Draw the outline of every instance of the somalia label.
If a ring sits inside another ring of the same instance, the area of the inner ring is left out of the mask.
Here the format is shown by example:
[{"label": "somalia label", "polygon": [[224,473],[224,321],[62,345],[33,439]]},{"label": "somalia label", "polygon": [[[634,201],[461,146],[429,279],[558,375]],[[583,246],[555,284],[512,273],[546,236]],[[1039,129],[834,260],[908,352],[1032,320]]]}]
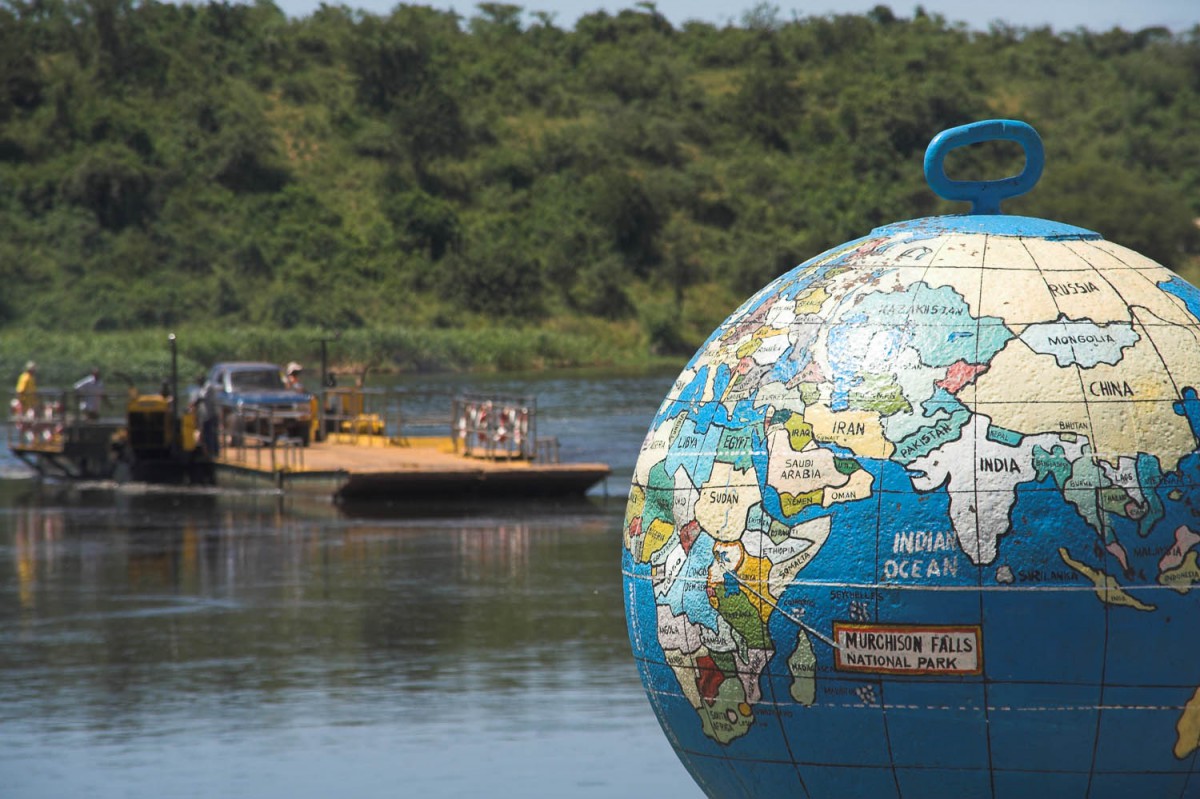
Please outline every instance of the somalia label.
[{"label": "somalia label", "polygon": [[895,625],[834,622],[835,666],[838,670],[884,674],[915,675],[977,675],[982,673],[981,627],[968,625]]}]

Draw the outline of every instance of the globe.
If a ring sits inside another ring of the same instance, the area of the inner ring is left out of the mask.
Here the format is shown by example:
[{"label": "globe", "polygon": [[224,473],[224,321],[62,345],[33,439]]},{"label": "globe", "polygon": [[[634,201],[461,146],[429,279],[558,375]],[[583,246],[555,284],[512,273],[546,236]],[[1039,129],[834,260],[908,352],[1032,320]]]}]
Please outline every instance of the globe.
[{"label": "globe", "polygon": [[[1030,189],[1042,170],[1041,139],[1023,122],[991,120],[940,133],[926,153],[926,174],[938,194],[974,202],[973,213],[890,224],[805,262],[756,293],[720,325],[682,371],[654,417],[636,463],[623,530],[624,593],[629,635],[645,691],[671,746],[698,784],[710,797],[1200,797],[1200,366],[1200,292],[1160,265],[1087,229],[999,212],[999,200]],[[1014,140],[1025,149],[1026,167],[1017,178],[971,183],[946,179],[942,161],[953,148],[988,139]]]}]

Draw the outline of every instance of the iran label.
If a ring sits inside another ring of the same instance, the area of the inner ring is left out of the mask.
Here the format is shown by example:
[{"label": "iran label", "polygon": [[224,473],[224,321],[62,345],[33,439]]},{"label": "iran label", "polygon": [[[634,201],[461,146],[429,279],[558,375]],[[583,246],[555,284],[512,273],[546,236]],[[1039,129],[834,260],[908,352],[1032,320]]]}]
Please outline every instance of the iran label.
[{"label": "iran label", "polygon": [[847,671],[905,675],[977,675],[982,673],[981,626],[857,624],[834,622],[835,666],[838,670]]}]

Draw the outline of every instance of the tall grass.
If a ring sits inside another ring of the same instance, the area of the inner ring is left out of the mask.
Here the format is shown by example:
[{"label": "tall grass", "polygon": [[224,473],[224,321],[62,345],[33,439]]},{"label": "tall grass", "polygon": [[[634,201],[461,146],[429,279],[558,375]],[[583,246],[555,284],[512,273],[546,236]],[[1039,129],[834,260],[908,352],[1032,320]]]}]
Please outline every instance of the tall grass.
[{"label": "tall grass", "polygon": [[[235,328],[224,329],[186,328],[175,330],[179,373],[187,381],[219,360],[301,361],[314,376],[320,367],[321,339],[325,338],[330,368],[335,371],[416,372],[455,371],[517,371],[590,366],[637,365],[650,362],[645,342],[637,332],[617,325],[592,324],[582,325],[565,322],[538,329],[487,328],[475,330],[390,327],[361,328],[334,333],[317,329]],[[40,384],[62,386],[83,376],[92,365],[100,368],[110,384],[124,378],[139,384],[159,382],[169,375],[171,358],[167,330],[121,331],[82,335],[55,331],[10,329],[0,333],[0,380],[14,381],[29,358],[38,361]]]}]

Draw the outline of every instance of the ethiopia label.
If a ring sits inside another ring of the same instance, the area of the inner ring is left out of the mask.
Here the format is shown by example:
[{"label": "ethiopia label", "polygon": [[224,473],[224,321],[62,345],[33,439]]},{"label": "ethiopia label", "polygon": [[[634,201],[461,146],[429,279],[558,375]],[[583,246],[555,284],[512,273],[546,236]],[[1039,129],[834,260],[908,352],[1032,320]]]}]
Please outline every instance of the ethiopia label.
[{"label": "ethiopia label", "polygon": [[979,626],[859,624],[835,622],[833,627],[835,643],[835,666],[838,670],[890,674],[927,675],[976,675],[982,673],[981,630]]}]

